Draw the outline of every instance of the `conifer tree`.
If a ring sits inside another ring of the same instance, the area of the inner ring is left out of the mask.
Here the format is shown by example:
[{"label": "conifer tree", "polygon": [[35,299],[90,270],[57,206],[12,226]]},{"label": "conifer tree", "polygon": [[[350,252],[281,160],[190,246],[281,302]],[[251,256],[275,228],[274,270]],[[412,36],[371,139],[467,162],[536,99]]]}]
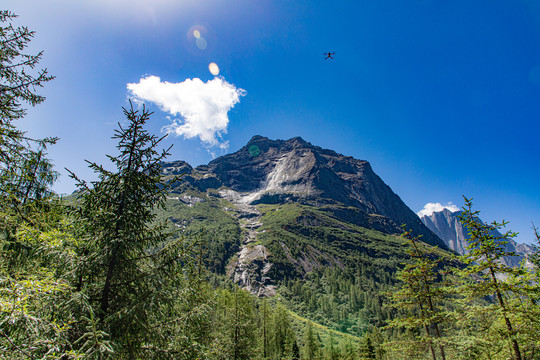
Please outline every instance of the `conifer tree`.
[{"label": "conifer tree", "polygon": [[418,338],[429,347],[433,360],[438,358],[434,342],[438,342],[438,352],[442,360],[446,357],[443,342],[443,336],[440,324],[444,317],[443,299],[444,295],[437,268],[441,259],[423,249],[426,244],[421,244],[418,237],[412,236],[410,231],[406,231],[402,236],[407,241],[412,262],[405,265],[403,269],[399,271],[397,276],[403,282],[403,287],[390,295],[390,306],[399,310],[403,315],[390,322],[389,327],[402,327],[408,329],[422,329],[426,332]]},{"label": "conifer tree", "polygon": [[270,321],[270,317],[268,309],[268,304],[266,298],[262,300],[261,319],[261,342],[262,358],[267,359],[270,353],[269,349],[270,337],[270,327],[269,323]]},{"label": "conifer tree", "polygon": [[275,359],[286,359],[291,360],[299,356],[299,350],[297,344],[295,347],[296,341],[296,335],[292,327],[287,310],[282,305],[278,305],[273,314],[272,323],[272,331],[269,351],[270,358]]},{"label": "conifer tree", "polygon": [[373,344],[370,334],[366,334],[362,339],[362,342],[360,348],[360,359],[364,360],[371,359],[376,359],[376,350]]},{"label": "conifer tree", "polygon": [[[511,319],[513,310],[511,306],[512,293],[521,293],[519,289],[513,288],[511,282],[499,280],[503,278],[518,276],[519,269],[514,269],[504,264],[501,259],[506,256],[511,256],[515,254],[506,251],[504,245],[517,234],[511,231],[501,234],[497,231],[506,226],[507,222],[503,221],[499,223],[495,221],[490,224],[483,223],[478,217],[479,211],[472,211],[472,199],[465,198],[465,204],[460,219],[468,230],[469,238],[468,253],[461,257],[468,266],[458,272],[463,281],[461,291],[469,305],[466,311],[471,312],[477,310],[480,316],[485,317],[487,309],[478,307],[473,301],[492,297],[495,308],[492,312],[486,314],[495,320],[494,325],[501,321],[502,328],[497,328],[496,332],[504,334],[501,339],[508,340],[515,360],[521,360],[522,356],[520,346],[518,342],[518,332]],[[491,332],[491,327],[487,327],[486,331]],[[484,336],[490,334],[485,332]]]},{"label": "conifer tree", "polygon": [[218,359],[232,359],[230,360],[250,359],[254,358],[257,342],[257,338],[255,310],[254,300],[248,292],[235,286],[232,291],[225,289],[218,291],[217,301],[216,316],[214,320],[215,336],[216,340],[213,347],[220,350],[215,352]]},{"label": "conifer tree", "polygon": [[[24,117],[26,112],[22,106],[21,101],[25,102],[33,106],[44,101],[44,97],[35,93],[36,87],[42,87],[44,83],[54,79],[48,74],[47,69],[39,70],[37,74],[33,75],[31,70],[37,66],[43,54],[42,51],[35,55],[24,54],[23,50],[28,47],[29,42],[34,36],[36,32],[30,30],[26,27],[15,27],[10,23],[18,16],[7,10],[0,10],[0,23],[4,23],[0,26],[0,116],[2,122],[2,126],[9,125],[15,120]],[[4,131],[15,128],[10,126],[3,129]],[[2,134],[3,136],[10,135],[8,130]],[[20,132],[10,134],[12,135],[22,134]]]},{"label": "conifer tree", "polygon": [[358,358],[358,352],[355,345],[348,336],[347,338],[342,340],[341,345],[340,354],[341,352],[341,358],[344,360],[357,360]]},{"label": "conifer tree", "polygon": [[317,360],[320,359],[320,353],[321,345],[318,339],[318,337],[310,320],[308,322],[305,329],[303,341],[304,342],[303,353],[304,358],[307,359]]},{"label": "conifer tree", "polygon": [[221,323],[215,317],[215,313],[219,311],[219,295],[205,279],[207,274],[202,266],[201,252],[202,242],[199,235],[183,239],[176,277],[174,272],[167,285],[161,288],[165,290],[169,288],[169,300],[161,307],[159,312],[153,312],[153,332],[158,333],[156,338],[161,339],[161,346],[156,347],[160,352],[159,358],[165,358],[178,360],[203,358],[220,358],[209,356],[220,354],[220,349],[216,346],[217,338],[214,333]]},{"label": "conifer tree", "polygon": [[340,359],[341,355],[339,349],[337,346],[334,336],[332,332],[330,332],[328,337],[327,346],[325,346],[326,358],[326,359],[331,360],[336,360]]},{"label": "conifer tree", "polygon": [[532,245],[533,249],[533,253],[529,256],[529,260],[532,264],[533,265],[536,272],[540,272],[540,230],[532,222],[532,229],[535,237],[534,241],[535,241]]},{"label": "conifer tree", "polygon": [[[528,256],[528,263],[524,261],[521,264],[522,271],[518,280],[524,293],[517,297],[520,318],[522,331],[526,334],[524,348],[523,347],[524,358],[534,359],[540,351],[538,348],[540,345],[540,246],[540,232],[533,222],[532,229],[534,234],[533,253]],[[530,263],[531,267],[528,266]]]},{"label": "conifer tree", "polygon": [[88,164],[98,175],[99,179],[90,185],[71,174],[78,181],[80,204],[75,213],[80,223],[80,236],[86,241],[81,253],[83,259],[78,270],[77,288],[86,292],[93,302],[99,321],[99,327],[109,334],[111,340],[116,346],[117,356],[135,358],[148,351],[153,351],[152,338],[151,320],[154,312],[160,312],[160,305],[173,302],[170,297],[175,290],[173,276],[179,276],[178,249],[174,248],[181,242],[171,240],[164,224],[154,224],[156,214],[152,210],[165,205],[166,188],[160,184],[161,161],[168,155],[168,149],[160,152],[156,149],[162,139],[148,133],[143,127],[152,114],[145,109],[135,111],[132,106],[123,112],[128,122],[125,127],[120,124],[113,137],[118,141],[118,155],[108,157],[116,168],[114,172],[94,163]]},{"label": "conifer tree", "polygon": [[380,330],[376,327],[372,327],[371,331],[369,335],[370,337],[375,350],[376,359],[383,359],[385,354],[385,351],[382,345],[385,341],[383,335]]},{"label": "conifer tree", "polygon": [[[33,106],[43,102],[46,98],[37,94],[36,89],[54,78],[48,75],[47,69],[38,70],[35,75],[33,70],[38,64],[44,52],[33,55],[23,53],[36,33],[25,27],[15,27],[11,24],[18,16],[9,11],[3,9],[0,13],[0,165],[0,192],[4,196],[14,195],[20,203],[28,198],[40,196],[38,183],[45,181],[48,186],[55,178],[41,178],[38,182],[36,178],[41,174],[51,174],[50,165],[46,160],[43,152],[46,146],[56,142],[56,138],[37,140],[27,137],[26,133],[16,128],[14,121],[23,118],[26,113],[22,103],[26,103]],[[11,193],[16,186],[16,194]],[[40,149],[34,150],[35,145]]]},{"label": "conifer tree", "polygon": [[3,9],[0,13],[0,214],[0,224],[5,237],[13,240],[13,235],[18,225],[24,222],[32,222],[36,225],[40,222],[31,220],[36,205],[44,206],[46,202],[37,203],[33,200],[40,200],[50,194],[48,188],[56,178],[56,174],[52,169],[50,162],[46,157],[46,146],[56,143],[57,138],[49,138],[38,140],[29,137],[15,126],[14,122],[24,117],[26,113],[23,103],[34,106],[44,101],[44,97],[36,93],[36,88],[53,79],[45,69],[39,70],[35,75],[33,70],[38,64],[41,59],[43,52],[33,55],[24,53],[35,33],[26,27],[15,27],[11,24],[18,16],[9,11]]}]

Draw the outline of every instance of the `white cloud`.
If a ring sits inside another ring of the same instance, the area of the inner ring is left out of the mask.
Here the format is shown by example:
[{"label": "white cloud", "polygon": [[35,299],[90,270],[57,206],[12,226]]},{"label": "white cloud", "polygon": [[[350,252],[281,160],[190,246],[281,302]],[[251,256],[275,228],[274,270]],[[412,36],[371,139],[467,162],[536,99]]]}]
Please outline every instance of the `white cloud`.
[{"label": "white cloud", "polygon": [[449,202],[445,205],[440,204],[442,203],[427,203],[422,210],[417,213],[419,217],[432,215],[432,213],[441,211],[444,209],[446,209],[452,212],[455,212],[460,210],[456,205],[451,202]]},{"label": "white cloud", "polygon": [[142,77],[138,83],[127,83],[127,89],[136,101],[147,101],[156,104],[164,111],[174,116],[180,116],[180,118],[171,119],[171,124],[165,127],[166,131],[178,136],[182,135],[186,138],[198,137],[207,146],[217,146],[223,149],[228,148],[228,142],[222,139],[222,135],[226,133],[229,121],[228,112],[234,105],[240,101],[240,97],[246,94],[245,90],[238,88],[227,82],[221,77],[217,77],[205,83],[198,78],[188,79],[180,83],[161,82],[160,78],[155,76]]}]

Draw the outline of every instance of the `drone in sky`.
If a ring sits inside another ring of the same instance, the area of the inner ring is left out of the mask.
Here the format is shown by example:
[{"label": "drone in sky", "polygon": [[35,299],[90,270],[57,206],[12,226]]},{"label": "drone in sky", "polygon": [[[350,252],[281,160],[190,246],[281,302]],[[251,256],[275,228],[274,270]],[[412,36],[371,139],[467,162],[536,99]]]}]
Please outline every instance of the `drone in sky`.
[{"label": "drone in sky", "polygon": [[323,54],[326,56],[325,59],[325,60],[328,59],[335,59],[331,56],[336,54],[334,53],[336,52],[328,52]]}]

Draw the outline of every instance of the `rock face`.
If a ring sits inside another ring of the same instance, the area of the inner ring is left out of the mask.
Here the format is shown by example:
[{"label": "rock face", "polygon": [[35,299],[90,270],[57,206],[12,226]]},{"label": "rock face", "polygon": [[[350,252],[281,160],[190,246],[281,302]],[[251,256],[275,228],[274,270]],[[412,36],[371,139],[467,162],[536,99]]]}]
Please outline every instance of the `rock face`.
[{"label": "rock face", "polygon": [[[407,228],[422,236],[425,242],[445,248],[445,244],[422,223],[413,211],[409,209],[397,195],[376,175],[367,161],[357,159],[315,146],[298,137],[287,140],[273,140],[260,136],[254,136],[247,144],[237,152],[220,157],[205,165],[192,169],[182,162],[168,163],[164,164],[164,168],[172,172],[185,171],[188,175],[183,178],[199,190],[224,187],[235,191],[238,195],[237,202],[252,205],[263,203],[269,204],[284,203],[293,201],[316,206],[325,206],[331,210],[332,206],[341,206],[340,210],[335,212],[351,219],[357,218],[363,222],[359,225],[370,227],[391,234],[401,233],[401,225],[406,224]],[[352,208],[350,214],[343,210],[343,206]]]},{"label": "rock face", "polygon": [[460,222],[458,216],[462,212],[453,212],[447,209],[443,209],[442,211],[434,212],[429,216],[423,216],[420,218],[422,222],[440,238],[441,238],[450,249],[455,251],[460,254],[465,254],[468,244],[467,240],[468,238],[467,231]]},{"label": "rock face", "polygon": [[189,174],[191,173],[193,169],[192,168],[187,162],[178,160],[180,161],[178,161],[168,162],[162,165],[162,173],[166,175],[176,175]]},{"label": "rock face", "polygon": [[[447,209],[443,209],[442,211],[434,212],[430,215],[421,216],[421,221],[440,238],[444,241],[447,246],[451,249],[462,255],[467,253],[467,249],[469,236],[467,228],[461,224],[459,217],[461,211],[453,212]],[[518,256],[512,256],[503,258],[503,263],[509,266],[518,266],[524,257],[532,253],[533,249],[528,244],[517,244],[514,240],[510,239],[508,243],[505,247],[506,251],[513,252]],[[494,236],[500,236],[500,232],[496,232]]]}]

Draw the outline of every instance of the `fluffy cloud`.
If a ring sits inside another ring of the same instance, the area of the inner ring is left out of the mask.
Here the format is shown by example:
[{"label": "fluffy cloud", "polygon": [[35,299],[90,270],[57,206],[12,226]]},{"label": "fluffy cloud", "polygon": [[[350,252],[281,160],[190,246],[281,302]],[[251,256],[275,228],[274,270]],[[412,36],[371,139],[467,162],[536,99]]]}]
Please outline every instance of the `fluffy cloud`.
[{"label": "fluffy cloud", "polygon": [[445,205],[440,204],[442,203],[427,203],[422,210],[417,213],[419,217],[432,215],[432,213],[441,211],[444,209],[446,209],[452,212],[455,212],[460,210],[457,206],[450,202],[449,202]]},{"label": "fluffy cloud", "polygon": [[245,90],[238,88],[227,82],[221,77],[217,77],[205,83],[198,78],[188,79],[180,83],[161,82],[160,78],[156,76],[142,77],[138,83],[127,83],[128,92],[138,101],[147,101],[158,105],[162,110],[180,118],[171,119],[172,123],[165,127],[166,132],[187,138],[199,137],[202,142],[209,146],[217,146],[227,149],[228,143],[222,140],[222,135],[226,133],[229,121],[228,112],[234,105],[240,101],[240,97],[246,94]]}]

